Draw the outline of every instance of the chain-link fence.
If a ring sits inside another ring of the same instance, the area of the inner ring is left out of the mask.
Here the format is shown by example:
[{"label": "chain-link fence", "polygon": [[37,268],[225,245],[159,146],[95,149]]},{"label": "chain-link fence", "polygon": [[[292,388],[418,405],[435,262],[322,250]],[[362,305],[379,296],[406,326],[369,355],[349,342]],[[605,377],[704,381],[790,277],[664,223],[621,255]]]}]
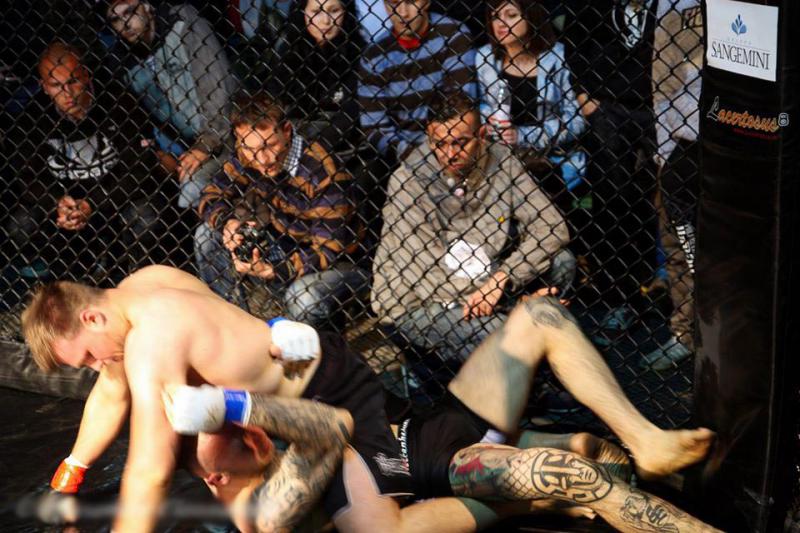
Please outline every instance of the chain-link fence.
[{"label": "chain-link fence", "polygon": [[[572,1],[358,0],[160,2],[132,0],[10,3],[2,18],[3,185],[1,302],[3,338],[18,338],[18,316],[30,287],[47,279],[74,279],[109,288],[148,263],[170,264],[196,274],[223,297],[259,316],[283,315],[344,333],[396,394],[424,403],[439,395],[462,361],[501,322],[520,297],[556,289],[640,409],[663,427],[687,423],[692,399],[694,217],[698,171],[697,126],[702,40],[699,0]],[[593,421],[545,371],[530,401],[530,417],[584,426]]]}]

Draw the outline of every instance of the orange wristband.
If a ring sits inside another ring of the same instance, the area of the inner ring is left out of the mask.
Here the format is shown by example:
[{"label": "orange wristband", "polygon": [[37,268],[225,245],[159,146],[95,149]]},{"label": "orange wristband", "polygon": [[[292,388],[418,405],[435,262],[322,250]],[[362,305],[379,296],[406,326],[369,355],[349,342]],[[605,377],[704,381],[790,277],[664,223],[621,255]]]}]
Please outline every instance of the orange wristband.
[{"label": "orange wristband", "polygon": [[78,492],[80,486],[84,480],[86,468],[75,465],[69,465],[66,460],[61,462],[50,483],[51,488],[59,492],[69,494],[73,494]]}]

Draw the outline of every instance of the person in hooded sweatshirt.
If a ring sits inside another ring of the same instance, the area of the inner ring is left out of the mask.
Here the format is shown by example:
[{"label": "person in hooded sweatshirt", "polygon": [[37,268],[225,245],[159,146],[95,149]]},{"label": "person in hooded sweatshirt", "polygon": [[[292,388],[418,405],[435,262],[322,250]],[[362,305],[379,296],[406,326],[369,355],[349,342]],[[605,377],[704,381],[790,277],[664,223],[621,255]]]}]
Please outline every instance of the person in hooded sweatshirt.
[{"label": "person in hooded sweatshirt", "polygon": [[356,97],[358,60],[363,44],[358,29],[354,3],[350,0],[301,0],[293,4],[285,37],[287,45],[279,56],[267,84],[267,90],[286,105],[288,116],[305,138],[318,141],[330,151],[346,150],[357,144],[358,104]]},{"label": "person in hooded sweatshirt", "polygon": [[100,83],[93,76],[80,49],[55,40],[46,48],[38,63],[38,75],[42,89],[5,132],[4,149],[13,154],[9,163],[16,175],[11,184],[18,201],[9,209],[5,224],[7,253],[22,259],[27,265],[40,264],[55,277],[79,279],[89,275],[119,279],[152,259],[148,254],[158,246],[157,236],[163,233],[160,204],[169,197],[169,186],[152,146],[147,114],[136,105],[136,100],[116,83]]}]

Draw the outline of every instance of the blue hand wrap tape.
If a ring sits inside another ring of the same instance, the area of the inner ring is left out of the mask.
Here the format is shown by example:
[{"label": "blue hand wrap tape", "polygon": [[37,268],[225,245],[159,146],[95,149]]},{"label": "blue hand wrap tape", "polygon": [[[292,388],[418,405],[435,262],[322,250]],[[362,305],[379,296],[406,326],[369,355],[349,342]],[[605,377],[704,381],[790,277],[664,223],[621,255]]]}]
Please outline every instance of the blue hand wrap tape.
[{"label": "blue hand wrap tape", "polygon": [[287,320],[289,320],[284,317],[275,317],[271,319],[267,322],[267,323],[269,327],[273,327],[278,322]]},{"label": "blue hand wrap tape", "polygon": [[223,390],[226,410],[225,415],[225,421],[233,423],[243,423],[248,401],[248,396],[246,391],[236,390]]}]

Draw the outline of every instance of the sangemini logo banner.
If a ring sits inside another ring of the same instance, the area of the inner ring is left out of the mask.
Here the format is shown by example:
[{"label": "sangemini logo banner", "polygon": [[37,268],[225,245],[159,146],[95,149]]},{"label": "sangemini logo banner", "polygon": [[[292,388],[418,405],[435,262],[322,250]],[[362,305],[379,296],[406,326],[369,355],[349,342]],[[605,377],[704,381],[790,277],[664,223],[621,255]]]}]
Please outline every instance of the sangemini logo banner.
[{"label": "sangemini logo banner", "polygon": [[729,0],[707,0],[708,30],[708,47],[706,53],[708,65],[723,70],[770,81],[776,81],[778,16],[778,8],[773,6],[764,6]]}]

